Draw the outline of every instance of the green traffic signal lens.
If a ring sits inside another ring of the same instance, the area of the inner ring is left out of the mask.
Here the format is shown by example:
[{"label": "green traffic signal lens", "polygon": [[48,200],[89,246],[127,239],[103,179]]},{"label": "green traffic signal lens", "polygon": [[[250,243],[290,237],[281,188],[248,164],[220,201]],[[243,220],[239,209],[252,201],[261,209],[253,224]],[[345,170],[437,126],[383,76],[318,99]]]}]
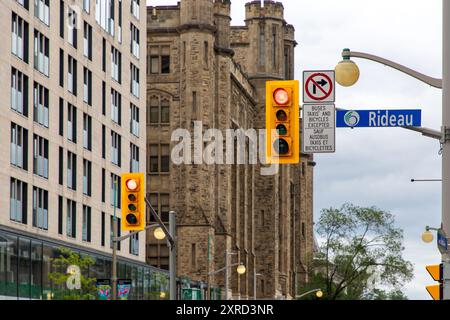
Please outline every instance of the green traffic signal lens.
[{"label": "green traffic signal lens", "polygon": [[135,214],[129,214],[126,216],[126,220],[128,224],[133,225],[134,225],[138,224],[138,220]]},{"label": "green traffic signal lens", "polygon": [[276,129],[277,129],[278,136],[279,135],[286,135],[287,133],[287,129],[285,125],[279,124],[281,125],[278,125]]},{"label": "green traffic signal lens", "polygon": [[281,155],[285,155],[289,153],[289,145],[285,139],[276,139],[274,143],[274,149],[277,154]]},{"label": "green traffic signal lens", "polygon": [[276,117],[278,121],[286,121],[287,119],[287,115],[285,111],[281,110],[280,110],[276,113]]},{"label": "green traffic signal lens", "polygon": [[129,204],[128,207],[129,210],[132,211],[136,211],[137,209],[136,205],[132,204]]},{"label": "green traffic signal lens", "polygon": [[129,194],[128,197],[129,200],[134,202],[134,201],[138,200],[137,199],[136,195],[132,194]]}]

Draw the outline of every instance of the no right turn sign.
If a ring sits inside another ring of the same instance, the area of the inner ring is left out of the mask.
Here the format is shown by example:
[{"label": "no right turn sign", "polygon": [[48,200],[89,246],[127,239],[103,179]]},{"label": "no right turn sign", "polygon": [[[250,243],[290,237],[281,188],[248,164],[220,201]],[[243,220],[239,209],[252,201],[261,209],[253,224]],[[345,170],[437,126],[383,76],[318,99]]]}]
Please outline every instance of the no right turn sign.
[{"label": "no right turn sign", "polygon": [[304,103],[334,103],[335,99],[335,75],[334,71],[304,71],[303,76],[303,99]]}]

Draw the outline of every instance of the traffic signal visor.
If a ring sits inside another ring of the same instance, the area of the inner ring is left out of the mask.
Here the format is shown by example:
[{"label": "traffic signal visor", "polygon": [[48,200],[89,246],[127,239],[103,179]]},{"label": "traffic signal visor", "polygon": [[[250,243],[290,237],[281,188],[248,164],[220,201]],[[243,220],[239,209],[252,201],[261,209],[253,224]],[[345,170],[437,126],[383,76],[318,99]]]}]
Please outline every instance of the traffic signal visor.
[{"label": "traffic signal visor", "polygon": [[443,265],[441,264],[439,265],[434,265],[426,266],[426,269],[434,280],[439,282],[441,283],[437,285],[427,286],[426,289],[430,295],[434,300],[442,300],[443,296],[443,288],[442,284],[443,278]]},{"label": "traffic signal visor", "polygon": [[293,80],[288,81],[270,81],[266,82],[266,155],[268,164],[294,164],[299,163],[300,150],[299,118],[299,81]]},{"label": "traffic signal visor", "polygon": [[129,173],[125,174],[122,174],[121,178],[122,210],[122,230],[129,231],[140,231],[144,230],[146,226],[145,211],[145,182],[143,173]]}]

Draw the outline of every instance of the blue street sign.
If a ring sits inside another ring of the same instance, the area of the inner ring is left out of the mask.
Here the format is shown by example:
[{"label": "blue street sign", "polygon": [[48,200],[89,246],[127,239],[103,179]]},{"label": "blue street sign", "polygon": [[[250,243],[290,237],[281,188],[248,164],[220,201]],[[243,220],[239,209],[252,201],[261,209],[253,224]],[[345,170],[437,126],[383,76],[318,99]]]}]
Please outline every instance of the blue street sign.
[{"label": "blue street sign", "polygon": [[437,236],[438,234],[437,240],[438,248],[442,254],[447,253],[448,249],[448,239],[443,230],[439,230]]},{"label": "blue street sign", "polygon": [[406,126],[421,127],[421,110],[340,110],[336,112],[336,127],[402,127]]}]

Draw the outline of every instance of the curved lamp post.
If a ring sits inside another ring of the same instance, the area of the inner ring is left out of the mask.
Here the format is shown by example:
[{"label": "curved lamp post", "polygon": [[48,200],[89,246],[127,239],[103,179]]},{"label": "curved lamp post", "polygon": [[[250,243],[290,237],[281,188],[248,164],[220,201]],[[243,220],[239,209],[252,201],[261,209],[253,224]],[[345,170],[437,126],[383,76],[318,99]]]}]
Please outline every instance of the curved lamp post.
[{"label": "curved lamp post", "polygon": [[307,295],[314,293],[316,293],[316,297],[318,298],[322,298],[323,296],[323,291],[320,289],[315,289],[310,291],[309,291],[300,295],[296,296],[297,299],[299,299]]},{"label": "curved lamp post", "polygon": [[[225,267],[222,268],[218,270],[208,273],[208,277],[209,276],[215,275],[223,271],[225,272],[224,280],[225,284],[225,300],[228,300],[228,269],[233,267],[237,267],[236,272],[240,275],[242,275],[246,273],[246,268],[243,262],[230,265],[228,265],[228,256],[231,255],[236,255],[238,254],[234,252],[230,252],[226,250],[225,253]],[[209,287],[209,282],[208,285]]]},{"label": "curved lamp post", "polygon": [[[441,132],[434,130],[423,128],[417,128],[406,127],[404,128],[420,132],[424,135],[440,140],[442,151],[442,228],[445,234],[450,234],[450,1],[446,0],[442,0],[443,22],[443,71],[442,69],[443,80],[427,76],[423,74],[389,60],[365,53],[353,52],[345,48],[342,54],[344,60],[340,63],[336,69],[336,78],[345,86],[357,81],[355,70],[349,63],[350,57],[356,57],[371,60],[391,67],[409,75],[436,88],[442,88],[442,125]],[[442,262],[450,261],[449,253],[446,253],[442,255]]]},{"label": "curved lamp post", "polygon": [[[351,57],[361,58],[373,61],[393,68],[409,75],[436,88],[442,88],[442,80],[430,77],[394,62],[371,54],[351,51],[347,48],[342,51],[343,60],[339,62],[335,68],[336,80],[341,86],[348,87],[352,86],[359,80],[360,72],[358,67],[354,61],[350,60]],[[443,135],[440,131],[422,127],[407,127],[403,127],[403,128],[421,133],[425,136],[436,139],[441,140]]]}]

